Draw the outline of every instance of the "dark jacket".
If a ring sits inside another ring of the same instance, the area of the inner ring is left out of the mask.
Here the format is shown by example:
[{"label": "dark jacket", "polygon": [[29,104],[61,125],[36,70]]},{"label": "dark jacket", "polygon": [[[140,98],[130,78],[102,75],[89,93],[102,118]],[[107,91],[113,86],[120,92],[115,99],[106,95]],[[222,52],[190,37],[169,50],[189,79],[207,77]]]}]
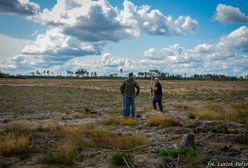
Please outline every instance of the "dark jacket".
[{"label": "dark jacket", "polygon": [[[138,84],[133,78],[134,77],[130,77],[124,81],[120,88],[120,90],[122,94],[123,95],[128,96],[132,96],[139,95],[140,89],[140,88]],[[135,94],[135,87],[137,91],[136,92]]]},{"label": "dark jacket", "polygon": [[162,87],[160,83],[161,82],[159,82],[155,84],[155,88],[156,86],[157,88],[156,92],[154,89],[154,94],[157,95],[161,96],[162,95],[163,95],[162,91]]}]

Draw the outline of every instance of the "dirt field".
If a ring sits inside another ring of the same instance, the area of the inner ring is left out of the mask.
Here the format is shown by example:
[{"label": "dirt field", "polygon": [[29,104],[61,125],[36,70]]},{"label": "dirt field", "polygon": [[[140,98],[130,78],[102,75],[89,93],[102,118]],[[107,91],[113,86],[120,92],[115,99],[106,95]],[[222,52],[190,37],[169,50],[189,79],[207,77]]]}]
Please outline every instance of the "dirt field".
[{"label": "dirt field", "polygon": [[[0,79],[0,167],[12,167],[16,168],[29,167],[107,167],[128,167],[123,163],[118,161],[117,152],[126,154],[127,161],[135,167],[206,167],[211,161],[215,164],[228,161],[241,162],[248,159],[248,81],[162,81],[164,97],[163,102],[165,113],[161,113],[152,109],[150,91],[151,81],[138,81],[141,88],[141,93],[135,100],[137,117],[133,119],[125,119],[121,118],[122,108],[122,97],[119,90],[122,80],[91,80],[17,79]],[[182,138],[184,134],[193,134],[195,138],[194,148],[188,148],[182,147]]]}]

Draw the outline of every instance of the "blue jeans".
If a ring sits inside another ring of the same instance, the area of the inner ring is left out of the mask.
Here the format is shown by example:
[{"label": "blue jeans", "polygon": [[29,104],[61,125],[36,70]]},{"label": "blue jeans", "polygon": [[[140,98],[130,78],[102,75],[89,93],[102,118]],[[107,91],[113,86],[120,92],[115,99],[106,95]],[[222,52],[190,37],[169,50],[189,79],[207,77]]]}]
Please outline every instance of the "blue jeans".
[{"label": "blue jeans", "polygon": [[130,116],[130,112],[131,112],[131,116],[134,117],[135,113],[135,110],[134,97],[127,96],[123,96],[123,116],[126,117]]}]

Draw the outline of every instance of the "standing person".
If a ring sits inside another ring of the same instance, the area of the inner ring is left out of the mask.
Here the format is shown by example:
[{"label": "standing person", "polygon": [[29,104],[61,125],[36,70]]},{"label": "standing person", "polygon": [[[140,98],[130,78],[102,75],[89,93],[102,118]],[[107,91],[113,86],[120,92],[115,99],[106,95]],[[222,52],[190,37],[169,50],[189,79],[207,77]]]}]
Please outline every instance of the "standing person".
[{"label": "standing person", "polygon": [[[135,96],[138,96],[140,91],[140,88],[138,84],[134,79],[133,77],[133,73],[129,73],[129,77],[123,83],[120,88],[121,93],[123,96],[123,116],[126,117],[130,116],[130,111],[133,118],[135,115],[135,104],[134,102]],[[136,91],[135,93],[135,89],[136,87]]]},{"label": "standing person", "polygon": [[155,93],[154,94],[154,97],[152,102],[153,106],[153,109],[157,110],[156,102],[157,103],[158,103],[159,108],[161,112],[163,112],[162,99],[163,95],[162,91],[162,87],[160,83],[158,78],[155,78],[154,80],[155,84],[154,87],[151,87],[151,92]]}]

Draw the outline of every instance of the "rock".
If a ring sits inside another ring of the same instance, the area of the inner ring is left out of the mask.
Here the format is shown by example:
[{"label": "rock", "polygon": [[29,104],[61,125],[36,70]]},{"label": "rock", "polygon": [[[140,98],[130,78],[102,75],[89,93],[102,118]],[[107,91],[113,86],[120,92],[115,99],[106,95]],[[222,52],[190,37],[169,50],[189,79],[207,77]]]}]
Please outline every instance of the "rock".
[{"label": "rock", "polygon": [[142,115],[138,113],[136,114],[136,118],[142,118]]},{"label": "rock", "polygon": [[209,138],[213,137],[214,134],[212,132],[208,132],[207,134],[207,138]]},{"label": "rock", "polygon": [[135,128],[139,130],[144,128],[144,126],[140,125],[139,125]]},{"label": "rock", "polygon": [[221,99],[217,98],[219,99],[214,100],[217,102],[221,102]]},{"label": "rock", "polygon": [[194,141],[195,137],[194,139],[194,134],[190,134],[192,133],[188,134],[184,134],[182,138],[182,145],[186,147],[194,147]]},{"label": "rock", "polygon": [[2,123],[9,123],[10,121],[10,119],[4,119],[3,118]]},{"label": "rock", "polygon": [[226,152],[229,150],[229,147],[225,145],[221,150],[221,151]]}]

